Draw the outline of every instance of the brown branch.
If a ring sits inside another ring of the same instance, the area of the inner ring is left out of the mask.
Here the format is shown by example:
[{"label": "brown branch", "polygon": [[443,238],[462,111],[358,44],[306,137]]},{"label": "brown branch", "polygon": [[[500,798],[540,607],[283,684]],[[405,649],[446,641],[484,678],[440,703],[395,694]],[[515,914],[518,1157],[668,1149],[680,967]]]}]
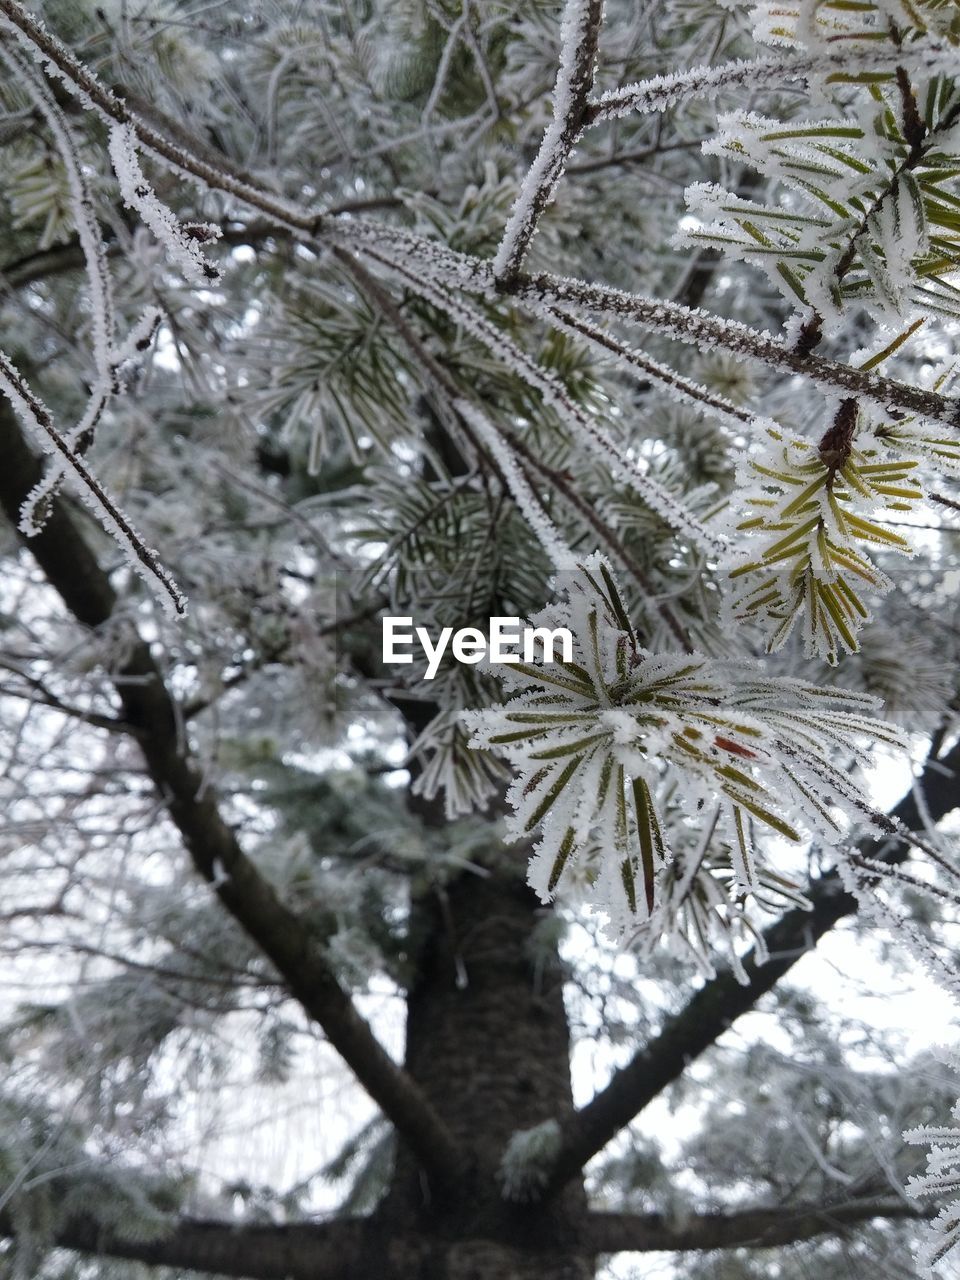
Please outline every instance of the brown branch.
[{"label": "brown branch", "polygon": [[[55,1246],[92,1257],[120,1259],[188,1271],[255,1280],[368,1280],[374,1273],[382,1280],[405,1280],[422,1266],[437,1246],[422,1237],[395,1235],[375,1218],[334,1220],[326,1223],[267,1224],[179,1218],[164,1237],[149,1242],[126,1237],[122,1230],[104,1228],[92,1217],[76,1216],[55,1233]],[[661,1214],[591,1213],[576,1241],[578,1250],[592,1255],[621,1252],[700,1252],[741,1247],[770,1248],[806,1240],[872,1221],[923,1221],[933,1213],[900,1200],[889,1199],[751,1209],[711,1214],[694,1214],[677,1221]],[[0,1214],[0,1236],[15,1237],[14,1226],[7,1214]],[[514,1239],[516,1245],[537,1250],[540,1242]]]},{"label": "brown branch", "polygon": [[[722,971],[699,990],[681,1011],[666,1020],[660,1033],[614,1074],[608,1085],[583,1108],[560,1118],[562,1140],[547,1190],[555,1190],[580,1173],[581,1168],[674,1081],[739,1018],[751,1010],[818,941],[843,918],[856,912],[857,900],[845,891],[836,869],[811,882],[804,890],[813,910],[791,910],[763,933],[770,960],[758,965],[754,950],[743,959],[748,981],[742,986],[729,968]],[[929,759],[914,789],[905,794],[890,816],[909,828],[923,828],[925,812],[935,823],[960,805],[960,741],[941,760]],[[862,853],[891,865],[900,864],[909,854],[909,845],[901,839],[863,840],[859,846]],[[918,805],[916,790],[923,794],[923,806]]]},{"label": "brown branch", "polygon": [[[457,1179],[461,1156],[449,1133],[411,1078],[390,1058],[359,1014],[328,964],[312,927],[291,910],[244,852],[217,807],[215,795],[180,739],[177,709],[148,645],[133,631],[128,656],[112,675],[125,718],[139,741],[149,773],[199,873],[212,886],[222,904],[278,970],[292,996],[316,1022],[437,1183],[437,1194]],[[118,602],[114,590],[62,500],[55,500],[45,529],[24,543],[77,621],[91,628],[101,627],[112,619]],[[14,525],[21,502],[40,477],[40,464],[27,445],[10,408],[0,404],[0,505]]]},{"label": "brown branch", "polygon": [[597,1253],[673,1251],[703,1251],[744,1247],[757,1249],[777,1247],[810,1239],[823,1234],[840,1234],[844,1228],[876,1220],[927,1220],[935,1212],[898,1199],[868,1200],[843,1203],[805,1204],[692,1215],[673,1220],[660,1214],[595,1213],[589,1214],[586,1231],[590,1247]]},{"label": "brown branch", "polygon": [[[150,1242],[126,1237],[121,1229],[107,1229],[91,1217],[76,1216],[56,1233],[55,1246],[87,1255],[135,1261],[146,1264],[255,1280],[346,1280],[363,1276],[363,1246],[372,1231],[367,1221],[346,1219],[322,1224],[268,1225],[180,1218],[168,1235]],[[7,1214],[0,1214],[0,1235],[15,1238],[14,1225]],[[389,1273],[379,1272],[381,1280],[387,1280]]]}]

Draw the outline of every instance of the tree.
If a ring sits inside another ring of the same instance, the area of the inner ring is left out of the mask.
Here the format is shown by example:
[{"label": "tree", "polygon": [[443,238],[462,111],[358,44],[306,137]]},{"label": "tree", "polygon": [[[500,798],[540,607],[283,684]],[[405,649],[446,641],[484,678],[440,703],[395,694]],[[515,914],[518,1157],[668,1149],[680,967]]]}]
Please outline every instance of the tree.
[{"label": "tree", "polygon": [[[874,995],[912,958],[955,991],[949,953],[960,900],[948,819],[958,805],[956,524],[960,407],[951,389],[960,217],[960,13],[944,0],[792,0],[747,14],[738,4],[427,0],[45,3],[0,0],[4,244],[0,418],[3,581],[4,943],[12,984],[40,987],[2,1010],[0,1265],[15,1276],[188,1275],[583,1280],[622,1252],[647,1276],[662,1254],[686,1277],[912,1274],[949,1253],[960,1231],[949,1065],[832,1007],[794,968],[826,935],[855,939]],[[308,1091],[304,1065],[319,1043],[369,1099],[322,1115],[348,1129],[338,1155],[294,1187],[210,1177],[176,1151],[202,1090],[222,1088],[240,1054],[268,1089]],[[497,618],[570,634],[556,663],[542,639],[516,663],[479,662],[482,634],[427,652],[458,628],[487,633]],[[575,1107],[570,1059],[594,1038],[605,1047],[586,1104]],[[883,753],[915,765],[901,799],[877,799]],[[388,1051],[383,1001],[404,1007],[403,1051]],[[637,1118],[670,1105],[679,1120],[652,1129]],[[385,617],[398,625],[399,663],[383,649]]]}]

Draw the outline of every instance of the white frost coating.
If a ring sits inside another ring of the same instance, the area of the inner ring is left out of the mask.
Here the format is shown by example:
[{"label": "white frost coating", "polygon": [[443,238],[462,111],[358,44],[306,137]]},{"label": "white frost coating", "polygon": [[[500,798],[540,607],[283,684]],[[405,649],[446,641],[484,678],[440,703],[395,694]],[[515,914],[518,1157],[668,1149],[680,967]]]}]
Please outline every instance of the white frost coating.
[{"label": "white frost coating", "polygon": [[[955,429],[960,422],[960,401],[813,354],[800,359],[786,342],[743,323],[716,316],[704,310],[546,272],[530,280],[521,279],[512,286],[510,298],[528,309],[575,307],[579,310],[617,316],[705,350],[717,349],[748,358],[781,373],[798,374],[828,397],[839,391],[851,393],[886,413],[890,406],[910,412],[928,422],[941,423]],[[489,262],[447,249],[441,243],[358,219],[331,227],[330,236],[356,247],[394,242],[409,259],[410,268],[431,272],[433,282],[495,301],[503,298]]]},{"label": "white frost coating", "polygon": [[547,1183],[562,1142],[562,1133],[558,1120],[550,1119],[532,1128],[515,1132],[511,1135],[501,1160],[499,1178],[504,1199],[514,1202],[527,1202],[537,1199]]},{"label": "white frost coating", "polygon": [[948,45],[931,42],[920,42],[902,49],[873,47],[839,53],[822,52],[808,57],[737,60],[714,67],[704,66],[659,76],[606,92],[592,104],[592,123],[620,118],[633,112],[656,113],[695,98],[710,97],[730,88],[768,89],[775,92],[782,91],[785,81],[807,81],[837,72],[854,74],[859,70],[873,71],[906,63],[925,66],[952,54],[951,61],[956,62],[958,53]]},{"label": "white frost coating", "polygon": [[596,329],[563,309],[544,306],[538,309],[545,319],[555,327],[579,340],[585,340],[614,357],[615,362],[626,368],[639,371],[648,379],[655,382],[677,403],[708,413],[738,428],[764,426],[766,421],[717,393],[681,374],[676,370],[655,360],[646,353],[630,347],[603,330]]},{"label": "white frost coating", "polygon": [[65,170],[75,226],[85,261],[91,301],[93,347],[97,371],[101,379],[110,380],[111,350],[114,337],[114,305],[106,252],[94,211],[92,197],[79,160],[79,148],[68,123],[43,81],[19,55],[0,47],[0,55],[11,70],[16,71],[33,101],[44,117],[52,135]]},{"label": "white frost coating", "polygon": [[121,345],[115,348],[113,354],[113,368],[117,372],[126,364],[134,360],[150,345],[162,319],[162,311],[158,308],[149,306],[134,324]]},{"label": "white frost coating", "polygon": [[472,404],[464,400],[456,400],[453,406],[490,450],[518,507],[557,570],[572,570],[575,566],[576,560],[525,478],[518,462],[507,441],[488,418]]},{"label": "white frost coating", "polygon": [[588,34],[592,20],[592,0],[567,0],[562,23],[559,68],[553,96],[553,118],[544,135],[539,151],[524,180],[493,262],[493,273],[498,280],[517,269],[540,212],[549,199],[563,171],[569,152],[582,130],[574,126],[571,118],[577,107],[575,82],[581,70],[578,65],[581,48]]},{"label": "white frost coating", "polygon": [[[72,429],[62,434],[62,440],[70,454],[85,453],[90,446],[95,429],[114,392],[122,387],[122,367],[137,357],[151,341],[161,318],[159,310],[150,307],[135,324],[120,348],[111,344],[107,376],[98,376],[80,419]],[[40,532],[45,520],[45,509],[56,494],[71,465],[65,453],[58,452],[50,458],[41,481],[32,489],[21,508],[20,528],[28,537]]]},{"label": "white frost coating", "polygon": [[874,811],[847,772],[851,759],[864,764],[876,743],[902,750],[906,741],[896,729],[869,716],[877,702],[866,695],[766,674],[749,660],[718,660],[695,653],[654,653],[640,646],[604,557],[594,554],[563,580],[565,598],[531,620],[532,624],[568,628],[573,638],[574,662],[558,671],[521,664],[504,670],[501,683],[516,695],[502,705],[464,714],[472,748],[494,751],[510,761],[517,775],[506,796],[513,812],[506,822],[509,835],[523,840],[538,835],[527,880],[543,902],[579,883],[589,887],[590,901],[609,917],[613,930],[672,928],[669,916],[657,908],[666,884],[675,910],[679,909],[673,865],[675,843],[686,839],[688,830],[659,812],[657,794],[665,768],[669,792],[691,819],[702,820],[701,802],[720,800],[728,871],[757,899],[780,880],[753,836],[753,825],[798,841],[804,828],[835,846],[846,830],[865,821],[884,836],[894,833],[889,820]]},{"label": "white frost coating", "polygon": [[[35,15],[20,10],[15,21],[7,16],[0,16],[0,29],[11,33],[46,75],[61,82],[67,91],[86,109],[98,115],[110,129],[119,121],[133,128],[138,144],[171,172],[201,186],[226,191],[276,217],[284,225],[302,233],[305,221],[302,211],[276,196],[267,188],[253,185],[177,145],[134,114],[126,103],[98,79]],[[313,215],[305,220],[311,228],[319,215]]]},{"label": "white frost coating", "polygon": [[[83,87],[68,76],[55,64],[33,40],[31,36],[5,15],[0,15],[0,29],[13,36],[36,62],[43,72],[52,78],[60,80],[85,109],[97,111],[96,105]],[[66,64],[80,65],[64,44],[49,30],[41,19],[32,15],[30,19],[31,25],[37,28]]]},{"label": "white frost coating", "polygon": [[[218,278],[218,270],[204,258],[198,242],[182,227],[174,213],[155,194],[142,171],[137,154],[137,135],[129,124],[114,124],[110,130],[109,147],[111,158],[125,204],[135,210],[161,243],[188,279],[198,284],[210,283]],[[218,237],[221,231],[213,224],[204,224],[197,229],[203,240]]]}]

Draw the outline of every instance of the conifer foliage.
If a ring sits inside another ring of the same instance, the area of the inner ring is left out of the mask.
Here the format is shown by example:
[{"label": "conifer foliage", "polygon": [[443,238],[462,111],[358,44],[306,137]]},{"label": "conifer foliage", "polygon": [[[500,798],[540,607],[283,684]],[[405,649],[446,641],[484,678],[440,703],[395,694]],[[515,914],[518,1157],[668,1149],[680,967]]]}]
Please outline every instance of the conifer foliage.
[{"label": "conifer foliage", "polygon": [[[669,1275],[742,1276],[925,1274],[958,1255],[957,1131],[944,1126],[951,1069],[897,1046],[879,1070],[869,1030],[841,1034],[828,1001],[782,981],[798,959],[850,915],[864,950],[960,990],[948,957],[960,907],[960,863],[948,819],[960,802],[959,480],[960,476],[960,9],[956,0],[493,0],[109,0],[0,0],[0,501],[6,517],[0,589],[1,920],[15,988],[41,986],[42,998],[1,998],[0,1274],[128,1279],[141,1264],[192,1274],[585,1280],[621,1251],[683,1256]],[[319,1042],[378,1111],[284,1191],[194,1166],[177,1154],[204,1098],[254,1057],[257,1088],[305,1096],[304,1064]],[[387,616],[435,637],[503,618],[572,636],[572,654],[500,664],[421,655],[391,664],[380,643]],[[569,1069],[594,1027],[621,1066],[576,1109]],[[731,1070],[726,1030],[766,998],[785,1049],[747,1039],[748,1071]],[[672,1088],[696,1132],[648,1148],[633,1119]],[[387,1050],[373,994],[407,1000],[405,1060]],[[881,949],[889,932],[909,959]]]}]

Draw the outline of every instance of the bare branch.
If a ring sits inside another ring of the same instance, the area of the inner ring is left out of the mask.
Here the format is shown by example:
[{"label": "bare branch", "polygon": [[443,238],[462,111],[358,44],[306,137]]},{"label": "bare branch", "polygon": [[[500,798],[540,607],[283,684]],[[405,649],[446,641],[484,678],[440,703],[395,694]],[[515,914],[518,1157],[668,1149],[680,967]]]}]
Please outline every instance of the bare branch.
[{"label": "bare branch", "polygon": [[[368,1221],[344,1220],[327,1223],[277,1226],[183,1218],[177,1221],[170,1233],[158,1240],[148,1241],[126,1238],[121,1230],[108,1231],[93,1218],[75,1217],[56,1234],[56,1246],[88,1255],[123,1259],[158,1266],[257,1280],[338,1280],[345,1275],[360,1275],[364,1240],[371,1233]],[[0,1235],[14,1236],[14,1225],[7,1215],[0,1215]]]}]

